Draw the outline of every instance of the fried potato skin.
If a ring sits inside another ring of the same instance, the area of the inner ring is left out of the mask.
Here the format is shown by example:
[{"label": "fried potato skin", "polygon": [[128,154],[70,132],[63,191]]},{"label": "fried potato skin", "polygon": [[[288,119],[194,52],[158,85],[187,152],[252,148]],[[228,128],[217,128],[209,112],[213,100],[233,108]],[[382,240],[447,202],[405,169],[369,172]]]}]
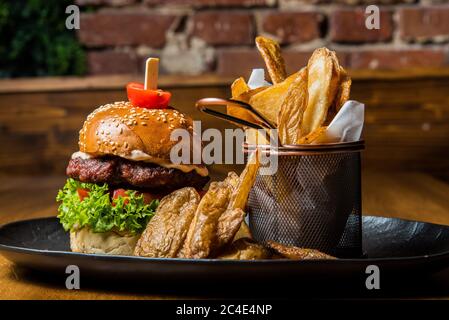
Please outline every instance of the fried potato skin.
[{"label": "fried potato skin", "polygon": [[290,86],[297,77],[297,73],[290,76],[283,81],[277,84],[273,85],[262,91],[252,96],[249,100],[249,104],[255,109],[263,116],[273,125],[277,128],[277,120],[279,111],[287,93]]},{"label": "fried potato skin", "polygon": [[217,251],[221,250],[225,246],[233,240],[241,225],[243,221],[245,214],[243,210],[239,208],[233,209],[227,209],[219,218],[217,228],[217,244],[214,250],[216,252],[211,252],[213,257]]},{"label": "fried potato skin", "polygon": [[308,100],[307,107],[304,113],[304,118],[302,128],[302,134],[306,135],[323,125],[326,120],[329,108],[335,99],[340,79],[340,67],[335,53],[325,48],[322,48],[315,50],[308,63]]},{"label": "fried potato skin", "polygon": [[302,135],[301,132],[303,117],[305,111],[307,107],[308,94],[307,87],[307,68],[303,68],[298,74],[295,80],[291,84],[284,100],[280,108],[277,122],[280,141],[283,145],[292,144],[296,144],[299,139]]},{"label": "fried potato skin", "polygon": [[223,239],[219,239],[217,234],[220,217],[226,212],[234,189],[233,182],[232,178],[227,181],[219,182],[212,182],[208,190],[201,200],[190,226],[184,246],[179,257],[192,258],[207,258],[212,252],[216,252],[223,243]]},{"label": "fried potato skin", "polygon": [[313,131],[307,135],[301,138],[296,142],[299,144],[310,144],[316,141],[321,138],[322,138],[322,136],[326,134],[326,130],[327,128],[325,125],[324,127],[320,127]]},{"label": "fried potato skin", "polygon": [[259,154],[257,150],[250,154],[248,161],[238,180],[237,186],[236,185],[229,204],[228,209],[245,209],[245,208],[250,191],[255,182],[259,168],[260,168]]},{"label": "fried potato skin", "polygon": [[135,256],[173,258],[177,256],[183,245],[193,217],[200,201],[200,197],[198,193],[194,188],[186,187],[173,192],[162,199],[157,209],[155,214],[148,224],[138,242],[134,252]]},{"label": "fried potato skin", "polygon": [[251,231],[249,227],[243,219],[239,229],[235,235],[233,240],[235,241],[242,238],[247,238],[252,239],[253,237],[251,233]]},{"label": "fried potato skin", "polygon": [[283,82],[287,75],[284,60],[282,56],[279,44],[275,41],[266,37],[258,36],[255,41],[256,41],[256,45],[264,60],[269,74],[272,81],[275,84]]},{"label": "fried potato skin", "polygon": [[[248,103],[251,97],[261,91],[262,91],[267,87],[261,87],[254,89],[250,89],[243,77],[240,77],[233,82],[231,86],[231,93],[232,99]],[[253,117],[251,113],[241,108],[233,106],[227,106],[227,114],[235,117],[249,122],[258,123],[258,120],[254,117]],[[235,125],[241,126],[239,123]]]},{"label": "fried potato skin", "polygon": [[349,100],[352,82],[351,78],[343,67],[340,67],[340,82],[337,94],[334,103],[336,112],[338,112],[347,100]]},{"label": "fried potato skin", "polygon": [[273,241],[267,241],[267,245],[274,250],[283,257],[294,260],[303,260],[326,259],[337,259],[334,257],[326,254],[314,249],[308,249],[291,246],[284,245]]},{"label": "fried potato skin", "polygon": [[237,99],[238,97],[244,93],[249,91],[251,89],[250,88],[246,82],[243,77],[239,77],[241,78],[237,78],[231,85],[231,91],[232,97],[233,99]]},{"label": "fried potato skin", "polygon": [[329,108],[327,116],[324,125],[327,126],[331,123],[333,119],[347,100],[349,99],[350,95],[350,91],[352,83],[352,80],[344,68],[340,66],[340,80],[335,98],[333,102]]},{"label": "fried potato skin", "polygon": [[222,254],[217,257],[218,259],[231,260],[253,260],[268,259],[271,257],[271,253],[263,246],[250,239],[246,238],[241,238],[241,239],[234,241]]}]

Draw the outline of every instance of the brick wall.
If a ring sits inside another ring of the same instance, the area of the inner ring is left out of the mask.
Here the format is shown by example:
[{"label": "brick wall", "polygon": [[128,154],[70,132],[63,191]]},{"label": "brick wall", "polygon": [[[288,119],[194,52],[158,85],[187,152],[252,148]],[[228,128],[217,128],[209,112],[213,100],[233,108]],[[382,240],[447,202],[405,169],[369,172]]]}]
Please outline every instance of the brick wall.
[{"label": "brick wall", "polygon": [[[336,0],[164,0],[76,0],[82,9],[81,28],[77,35],[88,51],[89,72],[93,74],[122,73],[136,73],[142,71],[144,58],[151,55],[160,57],[163,73],[174,73],[197,74],[214,72],[226,76],[247,75],[250,69],[263,64],[254,46],[254,37],[259,34],[270,36],[279,40],[282,45],[287,68],[292,72],[305,64],[312,50],[322,45],[337,50],[342,64],[349,68],[366,69],[437,68],[449,65],[449,0]],[[365,26],[365,7],[370,4],[378,4],[381,10],[379,30],[368,30]]]}]

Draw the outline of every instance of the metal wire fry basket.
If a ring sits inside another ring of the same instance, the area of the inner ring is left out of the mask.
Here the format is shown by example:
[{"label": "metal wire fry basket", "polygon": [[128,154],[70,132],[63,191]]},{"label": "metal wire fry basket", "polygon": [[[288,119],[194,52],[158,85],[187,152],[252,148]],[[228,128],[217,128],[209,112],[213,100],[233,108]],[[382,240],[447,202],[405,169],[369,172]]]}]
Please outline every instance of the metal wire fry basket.
[{"label": "metal wire fry basket", "polygon": [[[264,146],[261,152],[274,153],[278,156],[278,171],[272,175],[258,175],[249,197],[248,203],[249,225],[255,239],[263,244],[269,240],[305,248],[313,248],[338,257],[356,257],[362,255],[361,242],[361,169],[360,151],[364,148],[363,140],[358,142],[329,144],[323,145],[306,145],[286,146],[275,148]],[[244,149],[246,153],[255,147],[246,145]]]},{"label": "metal wire fry basket", "polygon": [[[361,164],[360,153],[364,146],[364,141],[315,145],[286,145],[279,147],[267,145],[257,145],[261,152],[277,155],[278,169],[273,175],[260,175],[260,169],[248,200],[249,226],[256,241],[265,243],[269,240],[305,248],[312,248],[339,257],[358,257],[362,255],[361,212]],[[247,103],[230,99],[204,98],[195,103],[198,110],[230,122],[257,129],[263,129],[268,132],[275,127]],[[234,107],[251,113],[254,120],[250,121],[218,111],[211,107]],[[244,149],[246,154],[254,150],[256,146],[245,144]]]}]

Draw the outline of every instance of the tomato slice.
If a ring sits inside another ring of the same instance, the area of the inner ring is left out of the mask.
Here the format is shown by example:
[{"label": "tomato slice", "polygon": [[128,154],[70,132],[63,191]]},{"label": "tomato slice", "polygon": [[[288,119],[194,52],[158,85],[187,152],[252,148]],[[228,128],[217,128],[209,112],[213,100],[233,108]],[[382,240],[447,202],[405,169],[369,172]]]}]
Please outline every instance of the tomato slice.
[{"label": "tomato slice", "polygon": [[82,201],[85,200],[83,199],[89,196],[89,191],[88,189],[78,188],[77,190],[78,196],[81,202]]},{"label": "tomato slice", "polygon": [[118,189],[114,190],[112,198],[112,205],[115,206],[115,204],[114,200],[119,198],[120,197],[125,198],[125,200],[124,203],[125,205],[129,203],[129,200],[127,199],[126,198],[128,198],[128,196],[125,189],[119,188],[121,189]]},{"label": "tomato slice", "polygon": [[126,88],[129,101],[135,106],[144,108],[155,109],[163,109],[167,108],[171,97],[171,93],[166,91],[158,90],[145,90],[143,83],[138,83],[132,82],[128,83]]}]

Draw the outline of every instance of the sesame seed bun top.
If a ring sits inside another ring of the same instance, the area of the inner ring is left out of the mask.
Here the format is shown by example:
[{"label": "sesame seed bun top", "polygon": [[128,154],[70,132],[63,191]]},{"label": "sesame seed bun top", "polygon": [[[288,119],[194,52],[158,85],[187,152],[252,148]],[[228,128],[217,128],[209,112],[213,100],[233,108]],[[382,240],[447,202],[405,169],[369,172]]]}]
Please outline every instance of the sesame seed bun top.
[{"label": "sesame seed bun top", "polygon": [[[144,161],[152,162],[167,167],[171,164],[170,157],[170,149],[179,142],[170,140],[171,132],[176,129],[186,129],[192,137],[193,126],[191,118],[174,109],[150,109],[135,107],[130,103],[122,101],[102,106],[93,111],[87,118],[79,134],[79,147],[81,152],[87,153],[92,156],[114,155],[133,160],[142,160],[142,154],[146,156]],[[191,171],[194,166],[185,166],[184,171]]]}]

